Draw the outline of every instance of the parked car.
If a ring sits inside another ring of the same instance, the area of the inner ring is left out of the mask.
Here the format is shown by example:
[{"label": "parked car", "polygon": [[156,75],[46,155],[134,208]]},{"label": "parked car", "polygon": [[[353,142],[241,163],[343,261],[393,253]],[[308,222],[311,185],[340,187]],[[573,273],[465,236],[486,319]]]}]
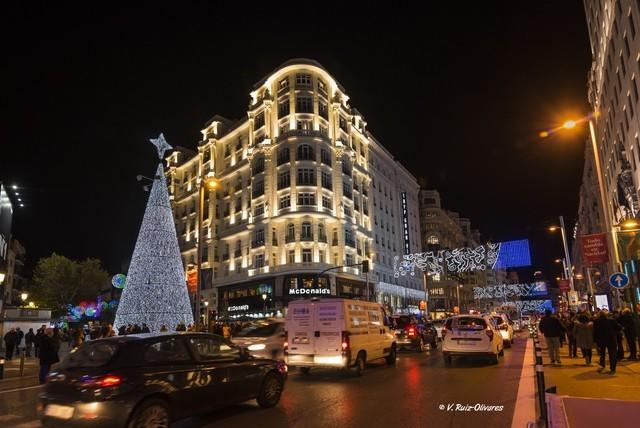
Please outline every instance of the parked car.
[{"label": "parked car", "polygon": [[201,333],[147,333],[102,339],[86,342],[49,373],[44,391],[40,396],[39,412],[44,426],[75,427],[168,427],[171,421],[256,398],[260,407],[272,407],[278,403],[286,381],[287,367],[283,362],[252,357],[243,349],[216,335]]},{"label": "parked car", "polygon": [[432,349],[437,348],[437,333],[434,327],[429,323],[420,323],[416,317],[409,315],[395,315],[390,317],[393,330],[396,337],[396,343],[399,349],[403,349],[409,347],[419,352],[424,352],[428,343]]},{"label": "parked car", "polygon": [[451,317],[447,320],[443,329],[443,340],[442,351],[445,363],[450,364],[453,356],[483,357],[484,358],[489,357],[493,363],[498,363],[498,357],[503,355],[504,349],[502,336],[494,326],[492,319],[486,315],[459,315]]},{"label": "parked car", "polygon": [[507,348],[510,348],[513,341],[514,335],[514,331],[510,321],[506,314],[493,314],[491,316],[497,328],[503,339],[504,346]]},{"label": "parked car", "polygon": [[285,324],[287,338],[285,344],[285,362],[292,367],[299,367],[303,373],[308,373],[312,367],[330,367],[348,370],[357,375],[361,375],[368,361],[384,358],[389,366],[396,363],[396,338],[391,332],[384,311],[380,305],[372,302],[340,298],[326,299],[313,298],[308,300],[296,300],[289,303]]},{"label": "parked car", "polygon": [[247,348],[248,352],[252,355],[263,358],[284,359],[284,344],[285,340],[284,319],[267,319],[254,322],[239,332],[232,338],[232,342],[239,346]]}]

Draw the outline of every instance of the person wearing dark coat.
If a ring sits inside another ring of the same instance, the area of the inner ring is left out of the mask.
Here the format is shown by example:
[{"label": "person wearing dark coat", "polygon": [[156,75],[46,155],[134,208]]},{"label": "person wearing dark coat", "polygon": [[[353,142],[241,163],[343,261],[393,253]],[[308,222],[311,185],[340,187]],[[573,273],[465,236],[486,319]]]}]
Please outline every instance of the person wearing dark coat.
[{"label": "person wearing dark coat", "polygon": [[144,333],[150,333],[150,330],[146,323],[144,323],[142,324],[142,328],[141,332]]},{"label": "person wearing dark coat", "polygon": [[5,347],[5,357],[7,361],[12,359],[17,339],[17,335],[15,329],[11,328],[9,332],[6,333],[4,337]]},{"label": "person wearing dark coat", "polygon": [[623,328],[627,343],[629,348],[630,354],[630,359],[637,359],[637,354],[636,341],[637,337],[636,330],[635,321],[631,312],[630,308],[625,308],[622,315],[619,317],[618,322]]},{"label": "person wearing dark coat", "polygon": [[118,329],[118,335],[121,336],[125,335],[126,333],[126,327],[125,325],[121,325]]},{"label": "person wearing dark coat", "polygon": [[591,322],[586,314],[580,314],[574,323],[573,330],[573,336],[576,342],[576,346],[581,349],[583,357],[585,360],[586,365],[590,365],[592,360],[592,349],[594,344],[593,337],[593,323]]},{"label": "person wearing dark coat", "polygon": [[24,332],[19,328],[21,327],[17,327],[16,330],[16,334],[17,336],[15,350],[16,350],[16,354],[19,355],[20,351],[20,346],[22,342],[23,336],[24,338]]},{"label": "person wearing dark coat", "polygon": [[59,362],[58,352],[56,348],[56,344],[54,341],[54,330],[50,328],[47,328],[40,341],[40,365],[39,378],[40,384],[44,384],[48,373],[50,371],[52,364]]},{"label": "person wearing dark coat", "polygon": [[35,335],[33,331],[33,328],[30,328],[28,332],[25,336],[26,356],[27,357],[31,357],[31,351],[35,341]]},{"label": "person wearing dark coat", "polygon": [[560,337],[564,335],[565,331],[565,328],[561,322],[553,315],[549,309],[545,310],[545,315],[539,323],[539,330],[544,334],[546,343],[548,348],[549,355],[552,364],[561,364],[559,349],[560,349]]},{"label": "person wearing dark coat", "polygon": [[35,357],[39,357],[40,341],[41,343],[42,336],[44,336],[44,330],[45,329],[41,328],[37,330],[34,340],[34,349]]},{"label": "person wearing dark coat", "polygon": [[616,321],[608,316],[608,311],[602,309],[593,323],[593,332],[594,340],[598,347],[600,356],[599,371],[605,370],[605,355],[607,352],[609,356],[610,374],[616,374],[617,358],[617,333],[623,329]]}]

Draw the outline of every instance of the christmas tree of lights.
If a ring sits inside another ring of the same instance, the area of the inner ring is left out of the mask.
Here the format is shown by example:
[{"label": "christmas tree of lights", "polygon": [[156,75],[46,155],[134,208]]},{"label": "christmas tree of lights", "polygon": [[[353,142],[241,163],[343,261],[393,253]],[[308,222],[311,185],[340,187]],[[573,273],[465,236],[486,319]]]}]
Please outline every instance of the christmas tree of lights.
[{"label": "christmas tree of lights", "polygon": [[[168,192],[162,162],[158,166],[127,275],[127,279],[116,314],[114,325],[116,329],[123,325],[134,324],[141,326],[145,322],[151,331],[159,331],[163,324],[172,332],[179,323],[192,324],[193,318]],[[170,149],[162,134],[158,138],[150,140],[157,148],[159,157],[161,160],[166,149]]]}]

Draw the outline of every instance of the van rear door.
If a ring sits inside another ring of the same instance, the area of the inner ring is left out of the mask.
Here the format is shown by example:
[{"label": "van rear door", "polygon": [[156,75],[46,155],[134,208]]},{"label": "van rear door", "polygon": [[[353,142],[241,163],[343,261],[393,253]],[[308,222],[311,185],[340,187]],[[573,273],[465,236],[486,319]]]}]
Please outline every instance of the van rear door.
[{"label": "van rear door", "polygon": [[315,304],[315,325],[314,329],[315,343],[315,353],[318,355],[330,355],[341,354],[342,334],[344,322],[343,311],[344,302],[341,300],[325,301]]},{"label": "van rear door", "polygon": [[314,355],[314,328],[313,324],[314,302],[294,302],[290,303],[286,320],[286,326],[289,343],[289,354],[299,354]]}]

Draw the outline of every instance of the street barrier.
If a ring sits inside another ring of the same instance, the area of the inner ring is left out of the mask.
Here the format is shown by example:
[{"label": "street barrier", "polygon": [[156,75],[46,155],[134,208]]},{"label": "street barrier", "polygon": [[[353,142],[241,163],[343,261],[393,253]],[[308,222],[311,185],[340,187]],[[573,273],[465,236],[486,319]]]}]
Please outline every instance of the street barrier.
[{"label": "street barrier", "polygon": [[5,358],[1,357],[0,358],[0,380],[4,378],[4,372]]},{"label": "street barrier", "polygon": [[540,419],[544,427],[549,427],[546,397],[546,391],[543,366],[542,351],[536,327],[530,325],[529,328],[530,337],[532,337],[534,342],[534,356],[536,380],[536,388],[538,400],[538,406],[540,410]]}]

